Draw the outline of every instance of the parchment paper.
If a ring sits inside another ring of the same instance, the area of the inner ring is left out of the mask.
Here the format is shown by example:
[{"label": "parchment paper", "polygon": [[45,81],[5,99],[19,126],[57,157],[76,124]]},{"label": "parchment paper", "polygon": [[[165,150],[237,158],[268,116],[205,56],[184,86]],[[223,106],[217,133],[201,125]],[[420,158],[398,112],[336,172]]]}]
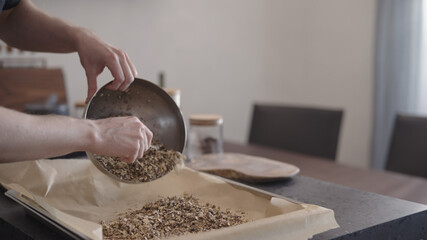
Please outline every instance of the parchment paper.
[{"label": "parchment paper", "polygon": [[142,207],[146,203],[155,201],[162,197],[181,195],[185,192],[198,198],[203,202],[208,202],[219,206],[223,209],[242,210],[246,213],[251,222],[236,226],[199,234],[187,235],[179,239],[217,239],[221,237],[228,239],[306,239],[317,233],[338,227],[332,210],[313,205],[295,203],[284,199],[257,194],[210,175],[198,172],[185,168],[177,172],[172,172],[162,178],[152,182],[140,184],[129,184],[117,182],[102,173],[88,160],[78,160],[42,160],[14,163],[0,164],[0,182],[7,187],[15,190],[35,201],[53,216],[65,223],[72,228],[94,239],[102,239],[102,228],[98,223],[102,220],[109,220],[115,218],[118,213]]}]

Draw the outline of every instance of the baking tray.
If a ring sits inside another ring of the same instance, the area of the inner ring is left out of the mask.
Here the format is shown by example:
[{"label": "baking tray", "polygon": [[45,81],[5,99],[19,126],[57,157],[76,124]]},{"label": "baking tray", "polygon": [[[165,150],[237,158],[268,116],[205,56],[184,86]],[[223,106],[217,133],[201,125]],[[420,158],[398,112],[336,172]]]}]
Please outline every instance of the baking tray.
[{"label": "baking tray", "polygon": [[[54,223],[63,231],[78,235],[82,233],[87,237],[101,240],[101,226],[97,223],[103,220],[108,221],[116,218],[118,213],[141,208],[145,204],[156,200],[161,197],[182,195],[186,193],[193,195],[203,203],[207,202],[219,206],[223,209],[242,210],[248,218],[249,222],[237,226],[173,238],[184,240],[216,239],[251,240],[263,239],[280,240],[286,237],[290,239],[307,239],[316,234],[338,227],[332,210],[319,206],[301,203],[233,181],[217,177],[185,167],[176,172],[172,172],[157,180],[149,183],[136,185],[117,182],[102,173],[89,161],[63,159],[54,161],[43,159],[42,160],[3,164],[0,169],[0,181],[6,188],[15,190],[37,203],[30,201],[20,201],[19,204],[26,203],[30,210],[36,209],[40,210],[32,214],[43,213],[40,221],[52,220],[49,224]],[[40,176],[38,182],[34,182],[34,176]],[[37,209],[37,204],[41,206],[42,210]]]},{"label": "baking tray", "polygon": [[86,240],[90,240],[90,238],[74,230],[70,227],[67,227],[65,223],[53,217],[44,209],[31,199],[28,198],[14,190],[9,190],[5,192],[5,195],[11,199],[24,207],[26,213],[49,227],[49,228],[53,229],[62,236],[67,239]]},{"label": "baking tray", "polygon": [[[5,192],[5,195],[16,202],[24,207],[27,214],[33,217],[40,222],[46,225],[50,228],[55,230],[59,234],[68,239],[87,240],[92,239],[69,226],[60,220],[53,216],[33,200],[23,195],[12,189]],[[256,188],[228,179],[208,173],[204,173],[215,177],[222,180],[227,183],[238,189],[244,190],[253,194],[260,197],[267,198],[272,198],[272,197],[284,199],[290,202],[297,204],[302,204],[302,203],[285,197]]]}]

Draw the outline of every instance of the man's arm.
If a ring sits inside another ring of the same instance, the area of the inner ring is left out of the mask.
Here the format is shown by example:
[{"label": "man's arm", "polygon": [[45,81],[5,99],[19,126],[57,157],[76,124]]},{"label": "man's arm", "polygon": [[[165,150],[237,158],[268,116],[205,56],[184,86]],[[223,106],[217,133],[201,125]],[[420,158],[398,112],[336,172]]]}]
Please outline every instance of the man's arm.
[{"label": "man's arm", "polygon": [[74,27],[70,25],[58,18],[52,17],[36,8],[29,0],[21,0],[17,6],[11,9],[3,11],[0,16],[0,37],[10,45],[20,49],[33,51],[46,52],[68,53],[77,51],[77,44]]},{"label": "man's arm", "polygon": [[113,90],[125,90],[132,82],[137,72],[128,55],[123,51],[112,46],[96,36],[94,33],[86,29],[71,25],[58,18],[52,17],[35,7],[30,0],[22,0],[17,6],[9,10],[3,11],[0,16],[0,38],[10,45],[20,49],[34,51],[63,53],[78,52],[81,63],[85,70],[88,82],[88,93],[87,102],[97,90],[96,78],[103,70],[105,66],[110,70],[114,78],[112,85],[108,87]]},{"label": "man's arm", "polygon": [[89,151],[93,153],[104,155],[121,157],[121,161],[132,162],[137,158],[141,158],[143,154],[150,146],[153,135],[150,130],[135,117],[120,117],[96,120],[79,119],[56,115],[38,116],[26,114],[0,107],[0,162],[10,162],[26,160],[31,160],[52,157],[62,155],[76,151]]}]

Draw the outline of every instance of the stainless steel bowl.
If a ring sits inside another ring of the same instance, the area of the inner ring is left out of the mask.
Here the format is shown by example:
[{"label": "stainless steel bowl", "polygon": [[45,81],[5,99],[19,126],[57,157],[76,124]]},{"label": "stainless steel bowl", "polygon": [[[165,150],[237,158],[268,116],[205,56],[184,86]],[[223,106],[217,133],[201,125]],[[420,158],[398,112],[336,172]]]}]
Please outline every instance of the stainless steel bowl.
[{"label": "stainless steel bowl", "polygon": [[[100,88],[87,105],[84,114],[84,118],[89,119],[98,119],[121,115],[132,115],[138,117],[154,134],[154,139],[164,144],[166,148],[181,152],[184,150],[186,139],[186,128],[184,120],[180,110],[174,101],[163,89],[149,81],[137,78],[126,91],[114,91],[106,89],[107,84]],[[96,167],[109,176],[121,182],[125,182],[107,171],[94,157],[91,153],[87,152],[87,154]]]}]

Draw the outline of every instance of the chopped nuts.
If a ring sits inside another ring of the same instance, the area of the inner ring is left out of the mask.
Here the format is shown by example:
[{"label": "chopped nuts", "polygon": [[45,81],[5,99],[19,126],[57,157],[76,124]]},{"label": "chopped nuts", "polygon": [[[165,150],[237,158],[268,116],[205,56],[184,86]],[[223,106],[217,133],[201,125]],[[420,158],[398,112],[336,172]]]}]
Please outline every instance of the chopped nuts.
[{"label": "chopped nuts", "polygon": [[123,213],[115,220],[108,222],[100,221],[103,228],[103,235],[105,240],[116,239],[155,239],[164,238],[172,236],[178,236],[189,233],[197,233],[241,224],[248,221],[244,216],[245,212],[233,213],[228,209],[221,212],[220,207],[207,203],[203,205],[199,203],[198,199],[190,195],[185,194],[182,196],[177,196],[162,198],[154,202],[144,205],[141,209]]},{"label": "chopped nuts", "polygon": [[168,150],[161,144],[159,142],[153,141],[152,146],[145,152],[143,157],[134,161],[133,163],[127,163],[123,162],[117,157],[102,156],[94,154],[95,159],[101,164],[103,168],[120,179],[129,182],[149,182],[157,179],[165,175],[175,168],[179,164],[184,160],[185,156],[176,151]]}]

